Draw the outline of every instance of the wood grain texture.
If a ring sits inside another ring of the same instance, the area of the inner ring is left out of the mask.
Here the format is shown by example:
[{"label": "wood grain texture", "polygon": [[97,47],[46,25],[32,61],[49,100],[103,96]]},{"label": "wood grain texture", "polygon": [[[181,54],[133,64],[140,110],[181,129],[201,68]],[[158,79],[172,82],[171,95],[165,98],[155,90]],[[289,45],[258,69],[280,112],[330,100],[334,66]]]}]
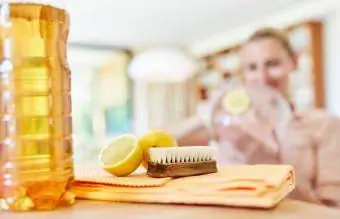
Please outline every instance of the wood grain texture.
[{"label": "wood grain texture", "polygon": [[301,219],[299,218],[318,219],[322,218],[329,219],[340,219],[340,211],[335,209],[328,208],[298,201],[286,200],[274,209],[268,210],[262,210],[246,209],[222,207],[169,205],[132,204],[100,202],[77,200],[76,205],[72,207],[49,212],[44,212],[16,213],[0,211],[0,218],[3,219],[46,219],[50,218],[75,219],[91,219],[95,218],[106,219],[111,219],[115,218],[120,219],[183,219],[191,218],[196,219],[204,219],[208,218],[221,219],[250,219]]},{"label": "wood grain texture", "polygon": [[181,163],[165,164],[161,164],[150,162],[149,161],[147,174],[151,177],[159,178],[170,177],[181,177],[199,175],[211,173],[216,173],[217,171],[217,166],[216,161],[204,161],[206,162]]}]

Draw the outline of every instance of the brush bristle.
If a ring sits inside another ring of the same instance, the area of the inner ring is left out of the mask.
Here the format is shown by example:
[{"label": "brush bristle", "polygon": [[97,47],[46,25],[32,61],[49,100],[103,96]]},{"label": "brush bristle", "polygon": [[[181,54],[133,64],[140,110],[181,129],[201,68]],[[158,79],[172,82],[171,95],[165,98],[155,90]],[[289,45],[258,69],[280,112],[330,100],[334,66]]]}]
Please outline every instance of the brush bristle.
[{"label": "brush bristle", "polygon": [[206,161],[215,161],[216,154],[216,150],[214,147],[204,146],[188,146],[186,147],[159,147],[151,148],[149,149],[150,161],[156,163],[162,164],[181,163],[203,162]]}]

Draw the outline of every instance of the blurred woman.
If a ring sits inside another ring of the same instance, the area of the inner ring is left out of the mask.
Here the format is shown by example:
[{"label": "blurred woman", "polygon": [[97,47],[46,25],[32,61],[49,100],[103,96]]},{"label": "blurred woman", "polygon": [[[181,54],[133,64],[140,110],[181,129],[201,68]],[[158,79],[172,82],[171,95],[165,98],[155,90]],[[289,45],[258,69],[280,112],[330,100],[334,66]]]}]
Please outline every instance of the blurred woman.
[{"label": "blurred woman", "polygon": [[[233,150],[237,152],[238,156],[243,158],[237,160],[235,153],[230,153],[230,148],[224,152],[221,150],[224,163],[229,164],[238,163],[252,164],[263,163],[290,164],[294,166],[296,175],[297,186],[292,195],[292,198],[325,205],[329,206],[340,207],[340,119],[327,114],[321,110],[314,109],[301,114],[295,113],[293,117],[285,129],[284,134],[280,137],[280,141],[275,141],[276,135],[270,128],[262,127],[259,123],[258,127],[243,126],[238,128],[244,132],[238,135],[238,142],[234,142]],[[297,60],[293,50],[288,40],[282,33],[275,29],[267,28],[256,31],[243,46],[241,50],[241,56],[243,68],[244,79],[246,84],[263,84],[268,85],[278,91],[290,104],[294,113],[294,107],[289,95],[289,76],[297,67]],[[230,133],[218,133],[220,139],[226,136],[230,139]],[[278,147],[278,152],[272,149]]]}]

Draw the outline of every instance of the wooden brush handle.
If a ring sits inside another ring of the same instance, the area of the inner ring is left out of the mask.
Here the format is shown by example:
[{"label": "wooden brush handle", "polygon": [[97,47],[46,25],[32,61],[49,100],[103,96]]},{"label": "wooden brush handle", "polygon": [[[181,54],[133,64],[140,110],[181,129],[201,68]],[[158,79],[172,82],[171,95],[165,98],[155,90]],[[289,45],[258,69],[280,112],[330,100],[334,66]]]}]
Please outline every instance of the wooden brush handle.
[{"label": "wooden brush handle", "polygon": [[217,172],[217,168],[216,161],[207,161],[203,162],[181,163],[166,164],[162,164],[150,162],[149,161],[148,166],[147,175],[151,177],[159,178],[168,177],[181,177],[199,175]]}]

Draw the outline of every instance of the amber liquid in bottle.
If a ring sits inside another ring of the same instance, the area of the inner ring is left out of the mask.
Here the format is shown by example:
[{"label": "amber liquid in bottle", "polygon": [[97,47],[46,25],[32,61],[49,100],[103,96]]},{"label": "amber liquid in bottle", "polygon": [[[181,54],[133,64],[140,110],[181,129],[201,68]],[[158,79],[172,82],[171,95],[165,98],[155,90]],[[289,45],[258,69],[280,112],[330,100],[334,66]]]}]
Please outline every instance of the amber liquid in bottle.
[{"label": "amber liquid in bottle", "polygon": [[71,75],[69,70],[66,56],[69,27],[69,14],[61,8],[46,4],[30,3],[23,2],[23,3],[0,5],[0,138],[0,208],[16,211],[43,210],[51,210],[60,206],[73,204],[74,196],[70,191],[70,185],[73,179],[72,125],[70,88],[71,82]]}]

